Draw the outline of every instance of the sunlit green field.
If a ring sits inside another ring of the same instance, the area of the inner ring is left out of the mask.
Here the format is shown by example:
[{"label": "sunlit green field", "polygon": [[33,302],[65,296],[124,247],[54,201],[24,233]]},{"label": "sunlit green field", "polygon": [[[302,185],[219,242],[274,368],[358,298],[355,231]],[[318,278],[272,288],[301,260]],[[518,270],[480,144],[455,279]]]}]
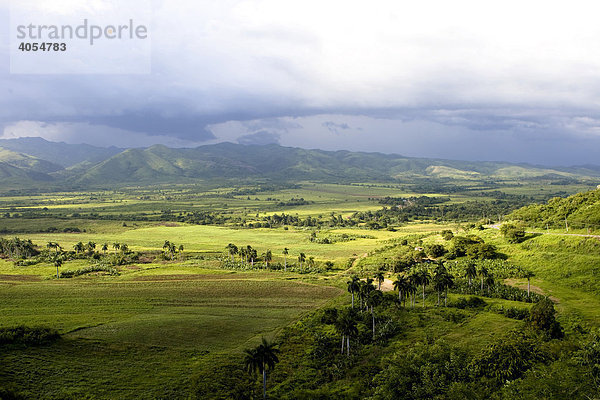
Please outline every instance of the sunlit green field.
[{"label": "sunlit green field", "polygon": [[90,279],[37,280],[27,276],[0,276],[0,326],[51,326],[63,333],[63,338],[57,345],[15,349],[0,355],[0,360],[5,367],[0,373],[0,382],[16,384],[33,398],[53,398],[63,391],[73,397],[86,393],[105,398],[143,398],[164,396],[163,390],[174,390],[173,398],[185,398],[187,382],[194,368],[224,354],[238,352],[258,341],[261,336],[273,337],[279,329],[305,313],[338,295],[341,291],[335,288],[281,280],[277,274],[259,273],[227,273],[197,269],[195,274],[178,275],[176,271],[163,271],[163,275],[139,274],[132,276]]},{"label": "sunlit green field", "polygon": [[[134,216],[158,217],[162,211],[226,211],[249,219],[277,213],[317,217],[335,212],[346,217],[355,212],[381,209],[378,198],[420,195],[396,185],[371,184],[345,185],[303,183],[300,188],[223,197],[231,188],[198,190],[185,187],[16,196],[0,198],[0,232],[11,232],[0,236],[29,238],[43,250],[48,242],[57,242],[67,251],[79,242],[107,243],[112,254],[112,243],[126,243],[132,250],[158,256],[166,240],[185,247],[182,256],[172,261],[157,259],[118,267],[120,276],[91,274],[69,279],[56,279],[56,267],[47,262],[26,266],[16,266],[11,261],[0,259],[0,328],[21,325],[56,328],[64,337],[52,345],[33,347],[14,346],[0,353],[0,386],[12,385],[31,398],[189,398],[192,376],[236,357],[263,337],[273,337],[304,315],[328,303],[347,304],[346,280],[350,274],[363,272],[355,259],[379,262],[377,250],[397,243],[405,237],[420,237],[425,245],[432,243],[447,245],[438,232],[448,228],[458,235],[475,234],[496,246],[509,260],[535,272],[532,283],[537,290],[556,298],[559,318],[567,326],[573,322],[600,327],[600,303],[597,299],[600,247],[595,240],[576,237],[533,236],[520,245],[509,245],[496,229],[471,229],[462,223],[407,222],[388,230],[369,230],[364,227],[346,228],[240,228],[233,226],[195,225],[170,221],[134,220]],[[488,341],[523,323],[492,312],[474,312],[458,324],[442,311],[410,315],[417,329],[406,331],[394,346],[407,349],[415,342],[441,338],[469,349],[479,349]],[[302,274],[294,272],[224,270],[219,259],[226,256],[227,243],[256,248],[259,256],[270,249],[275,263],[284,263],[283,249],[289,249],[288,264],[294,264],[301,252],[319,262],[334,261],[333,272]],[[313,230],[318,237],[347,234],[357,238],[323,245],[309,240]],[[516,194],[539,195],[553,188],[536,185],[506,188]],[[452,204],[469,200],[488,201],[492,198],[461,193],[446,195]],[[92,261],[83,259],[64,262],[61,271],[88,267]],[[18,214],[46,209],[51,216],[43,218],[20,218]],[[303,198],[311,204],[290,207],[278,206],[280,201]],[[507,301],[491,299],[489,305],[516,306]],[[509,283],[524,288],[527,281],[516,279]],[[78,233],[63,232],[73,227],[80,229]],[[426,303],[433,308],[435,299],[429,297]],[[98,214],[93,219],[81,216],[90,213]],[[393,258],[395,249],[383,254]]]}]

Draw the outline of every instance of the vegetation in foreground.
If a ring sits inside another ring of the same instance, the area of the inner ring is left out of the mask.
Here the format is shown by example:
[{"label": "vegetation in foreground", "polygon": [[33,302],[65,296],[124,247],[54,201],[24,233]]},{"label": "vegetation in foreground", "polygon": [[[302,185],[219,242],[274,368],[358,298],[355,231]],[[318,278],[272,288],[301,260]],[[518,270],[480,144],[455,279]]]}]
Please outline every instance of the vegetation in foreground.
[{"label": "vegetation in foreground", "polygon": [[[13,234],[2,239],[0,267],[1,306],[0,383],[2,397],[71,398],[261,398],[432,398],[593,398],[598,396],[598,329],[600,325],[597,272],[600,244],[594,237],[561,236],[549,227],[551,235],[538,233],[517,210],[503,226],[486,225],[492,217],[472,219],[476,212],[442,217],[442,207],[459,199],[422,200],[402,209],[411,216],[383,210],[393,204],[399,211],[396,189],[359,187],[359,191],[387,193],[375,201],[349,201],[351,194],[320,201],[317,192],[294,193],[290,198],[304,199],[305,203],[286,204],[277,193],[261,192],[254,200],[246,194],[231,198],[241,206],[233,212],[246,217],[243,227],[225,219],[221,226],[186,223],[163,215],[185,216],[181,211],[152,214],[145,200],[111,206],[80,198],[75,204],[60,195],[42,207],[25,204],[0,220]],[[287,207],[307,208],[297,215],[302,224],[272,223]],[[69,224],[72,228],[42,232],[27,221],[41,222],[41,227]],[[572,200],[582,207],[570,209],[571,216],[596,203]],[[230,212],[213,205],[211,213],[224,215]],[[261,357],[260,345],[275,351]],[[178,204],[191,208],[192,197]],[[339,211],[333,215],[323,212],[331,207]],[[420,207],[434,207],[438,211],[424,212]],[[250,204],[257,209],[242,211]]]}]

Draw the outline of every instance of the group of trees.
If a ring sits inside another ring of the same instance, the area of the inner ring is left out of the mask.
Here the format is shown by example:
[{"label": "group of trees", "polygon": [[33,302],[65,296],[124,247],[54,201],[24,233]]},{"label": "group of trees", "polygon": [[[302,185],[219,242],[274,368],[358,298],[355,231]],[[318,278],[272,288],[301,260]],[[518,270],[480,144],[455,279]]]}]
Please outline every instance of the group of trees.
[{"label": "group of trees", "polygon": [[12,239],[8,239],[0,238],[0,257],[4,257],[14,259],[28,258],[40,254],[30,239],[23,240],[17,237]]},{"label": "group of trees", "polygon": [[166,240],[163,245],[162,250],[163,248],[163,256],[167,259],[174,260],[175,255],[177,254],[182,255],[184,250],[184,247],[181,243],[178,247],[175,243]]},{"label": "group of trees", "polygon": [[[260,261],[264,262],[264,267],[269,269],[274,259],[273,252],[269,249],[259,255],[257,250],[250,245],[242,246],[239,247],[233,243],[229,243],[226,248],[231,263],[236,263],[236,256],[239,256],[239,262],[243,265],[249,265],[253,267],[255,262]],[[297,257],[297,261],[301,273],[305,264],[307,268],[312,268],[316,266],[315,258],[312,256],[307,257],[305,253],[300,252]],[[283,267],[284,271],[287,271],[289,258],[289,248],[284,248],[281,253],[283,257]],[[334,264],[330,262],[325,262],[326,267],[330,267]]]},{"label": "group of trees", "polygon": [[393,283],[394,289],[398,291],[398,302],[406,307],[406,299],[411,298],[411,305],[414,307],[416,300],[416,293],[420,287],[422,294],[422,307],[425,307],[425,287],[432,284],[434,289],[437,293],[437,305],[440,305],[441,297],[444,293],[444,304],[447,305],[448,290],[454,286],[454,276],[450,274],[444,264],[440,262],[436,266],[432,273],[429,272],[427,266],[423,264],[416,268],[398,275],[397,279]]}]

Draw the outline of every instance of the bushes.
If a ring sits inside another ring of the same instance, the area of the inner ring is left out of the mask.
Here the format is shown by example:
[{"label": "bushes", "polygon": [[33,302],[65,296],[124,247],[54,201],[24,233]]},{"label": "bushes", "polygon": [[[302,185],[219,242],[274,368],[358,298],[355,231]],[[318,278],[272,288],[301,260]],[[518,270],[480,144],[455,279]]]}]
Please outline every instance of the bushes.
[{"label": "bushes", "polygon": [[53,329],[40,327],[34,328],[23,326],[17,326],[19,327],[7,328],[0,328],[0,344],[16,344],[37,345],[46,344],[58,340],[60,337],[59,333]]},{"label": "bushes", "polygon": [[80,269],[74,270],[70,270],[64,271],[59,274],[60,278],[70,278],[87,274],[97,272],[107,272],[109,275],[116,276],[120,275],[120,272],[116,269],[112,267],[108,266],[95,265],[93,266],[85,267]]},{"label": "bushes", "polygon": [[544,298],[539,301],[531,308],[528,323],[535,329],[541,332],[550,338],[562,338],[564,335],[562,328],[555,318],[555,312],[553,302],[547,298]]},{"label": "bushes", "polygon": [[469,308],[470,309],[480,309],[486,306],[488,304],[484,300],[479,297],[472,296],[467,299],[463,297],[459,298],[457,301],[450,304],[451,307],[455,307],[461,309]]},{"label": "bushes", "polygon": [[500,230],[501,234],[505,237],[508,242],[514,244],[519,243],[523,241],[525,237],[525,231],[521,228],[518,227],[513,224],[506,223],[501,226]]}]

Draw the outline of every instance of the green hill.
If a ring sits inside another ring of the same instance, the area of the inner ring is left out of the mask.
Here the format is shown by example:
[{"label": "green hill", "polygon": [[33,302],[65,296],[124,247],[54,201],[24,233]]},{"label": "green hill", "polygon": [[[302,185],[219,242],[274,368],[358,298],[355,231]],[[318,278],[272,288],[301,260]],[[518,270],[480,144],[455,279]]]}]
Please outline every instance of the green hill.
[{"label": "green hill", "polygon": [[565,227],[565,219],[571,228],[581,228],[600,229],[600,187],[599,189],[573,195],[566,198],[554,198],[550,200],[545,204],[530,205],[515,211],[509,215],[510,219],[522,221],[529,225],[544,228],[547,226],[551,228],[561,227]]},{"label": "green hill", "polygon": [[15,139],[0,139],[0,147],[16,152],[30,155],[39,159],[46,160],[52,163],[67,167],[86,161],[97,163],[123,151],[123,149],[112,147],[106,148],[93,146],[86,144],[69,144],[65,143],[51,142],[39,137],[26,137]]},{"label": "green hill", "polygon": [[253,177],[277,180],[312,180],[336,182],[345,181],[390,181],[405,177],[441,178],[446,179],[501,178],[554,176],[558,178],[577,177],[572,174],[549,169],[493,162],[471,162],[417,158],[377,153],[311,150],[270,145],[263,146],[222,143],[190,149],[174,149],[159,145],[144,149],[130,149],[85,169],[74,167],[70,178],[78,182],[91,184],[109,182],[174,182],[198,179],[229,178],[246,178]]},{"label": "green hill", "polygon": [[[74,145],[48,142],[40,138],[23,138],[8,140],[0,140],[0,147],[5,146],[0,155],[0,161],[30,173],[50,174],[56,183],[81,187],[111,184],[185,183],[200,180],[231,179],[261,179],[281,181],[317,181],[338,183],[359,182],[383,182],[400,181],[418,183],[424,187],[436,182],[470,184],[487,181],[503,181],[542,180],[564,184],[578,183],[579,179],[596,179],[600,174],[600,170],[592,167],[564,168],[553,169],[523,164],[513,164],[502,162],[476,162],[408,157],[392,154],[340,151],[328,151],[286,147],[273,144],[264,146],[223,143],[192,148],[170,148],[161,145],[132,149],[102,148],[86,145]],[[18,171],[6,170],[0,180],[17,175]]]},{"label": "green hill", "polygon": [[63,167],[54,163],[28,155],[15,152],[0,147],[0,161],[12,166],[18,168],[31,172],[46,174],[58,171],[63,169]]}]

